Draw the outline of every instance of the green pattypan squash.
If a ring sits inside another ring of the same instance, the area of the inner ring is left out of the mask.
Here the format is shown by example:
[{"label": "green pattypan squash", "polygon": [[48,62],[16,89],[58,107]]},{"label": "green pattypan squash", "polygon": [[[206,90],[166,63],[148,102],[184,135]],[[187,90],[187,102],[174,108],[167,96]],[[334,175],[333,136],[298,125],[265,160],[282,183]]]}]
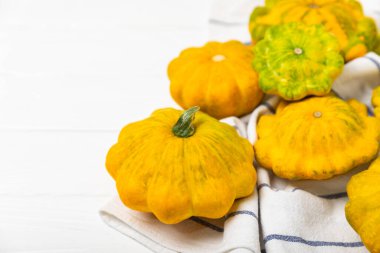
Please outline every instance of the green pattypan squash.
[{"label": "green pattypan squash", "polygon": [[310,26],[299,23],[289,23],[284,25],[274,26],[268,29],[264,39],[257,43],[254,49],[255,56],[252,64],[259,75],[259,86],[265,93],[278,95],[287,100],[298,100],[310,95],[324,96],[330,92],[333,81],[341,72],[345,61],[339,52],[339,45],[337,40],[333,35],[326,31],[322,25],[314,25]]}]

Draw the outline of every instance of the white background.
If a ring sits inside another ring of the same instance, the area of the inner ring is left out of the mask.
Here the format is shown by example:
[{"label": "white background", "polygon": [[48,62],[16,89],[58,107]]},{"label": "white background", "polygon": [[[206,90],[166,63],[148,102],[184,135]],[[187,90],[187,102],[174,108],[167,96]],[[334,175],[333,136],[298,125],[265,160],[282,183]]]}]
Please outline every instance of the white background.
[{"label": "white background", "polygon": [[[179,107],[171,100],[166,72],[167,64],[184,48],[203,45],[209,39],[225,40],[234,38],[245,41],[249,37],[246,24],[251,5],[263,0],[240,0],[241,7],[233,0],[218,0],[219,6],[231,12],[226,14],[221,8],[213,12],[214,18],[232,22],[221,27],[209,22],[210,0],[0,0],[0,252],[61,253],[89,252],[93,253],[150,252],[145,247],[104,225],[98,214],[98,209],[116,194],[114,183],[104,168],[105,156],[109,148],[116,140],[119,130],[128,123],[145,118],[155,109],[163,107]],[[367,15],[376,10],[366,8]],[[379,0],[365,0],[376,4]]]},{"label": "white background", "polygon": [[42,252],[46,253],[79,252],[149,252],[146,248],[107,226],[99,218],[98,209],[116,194],[113,180],[107,173],[104,166],[106,152],[116,140],[119,131],[125,124],[147,117],[153,110],[163,107],[177,107],[170,97],[166,68],[170,60],[186,47],[203,45],[208,39],[208,19],[209,1],[201,0],[123,0],[102,1],[96,0],[33,0],[0,0],[0,252]]}]

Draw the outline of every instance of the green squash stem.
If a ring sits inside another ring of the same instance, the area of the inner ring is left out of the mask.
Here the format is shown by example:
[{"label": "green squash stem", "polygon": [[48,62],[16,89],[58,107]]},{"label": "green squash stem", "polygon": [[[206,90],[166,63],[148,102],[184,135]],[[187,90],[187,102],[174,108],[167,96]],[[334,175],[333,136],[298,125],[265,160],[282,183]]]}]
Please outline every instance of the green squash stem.
[{"label": "green squash stem", "polygon": [[194,106],[184,111],[182,115],[180,117],[175,125],[173,126],[172,131],[174,135],[178,137],[185,138],[192,136],[195,132],[195,128],[192,124],[195,117],[195,113],[201,108],[198,106]]}]

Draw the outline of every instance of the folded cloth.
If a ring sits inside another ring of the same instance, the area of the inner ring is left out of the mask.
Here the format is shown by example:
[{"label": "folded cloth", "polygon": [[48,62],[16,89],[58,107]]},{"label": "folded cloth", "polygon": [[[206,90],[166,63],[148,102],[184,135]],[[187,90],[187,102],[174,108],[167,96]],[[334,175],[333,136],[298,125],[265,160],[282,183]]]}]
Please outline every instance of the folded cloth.
[{"label": "folded cloth", "polygon": [[276,253],[283,252],[302,253],[306,252],[311,253],[351,253],[368,252],[362,243],[359,237],[346,221],[344,207],[347,201],[347,195],[345,191],[345,186],[351,175],[357,172],[357,170],[348,174],[336,177],[330,180],[319,182],[314,182],[300,181],[294,182],[278,178],[268,171],[258,166],[258,173],[259,179],[258,184],[260,203],[260,218],[263,241],[264,246],[267,253]]},{"label": "folded cloth", "polygon": [[348,99],[355,98],[366,104],[369,109],[371,106],[371,101],[372,89],[380,84],[380,58],[377,54],[373,53],[369,53],[362,57],[361,57],[347,63],[344,68],[343,72],[335,81],[333,85],[333,89],[341,98]]},{"label": "folded cloth", "polygon": [[[167,225],[160,222],[151,214],[134,211],[124,206],[118,197],[114,198],[100,210],[100,215],[106,224],[139,242],[155,252],[236,252],[252,252],[256,253],[260,252],[258,218],[258,195],[256,190],[251,196],[236,201],[226,216],[220,219],[214,220],[204,218],[194,217],[175,225]],[[239,119],[234,117],[223,119],[222,121],[235,127],[239,134],[243,137],[247,136],[245,124]]]},{"label": "folded cloth", "polygon": [[[364,165],[348,173],[329,180],[320,181],[306,180],[292,181],[279,178],[269,171],[257,165],[258,177],[259,207],[260,213],[259,218],[264,246],[267,253],[275,253],[284,252],[301,253],[308,252],[312,253],[367,252],[359,237],[346,221],[344,207],[347,201],[346,184],[352,175],[366,169],[368,165]],[[370,99],[373,87],[380,85],[380,57],[372,52],[362,57],[357,59],[345,65],[344,69],[340,77],[334,83],[333,88],[336,93],[345,99],[355,98],[367,105],[370,113],[372,109]],[[273,104],[263,103],[251,115],[248,121],[247,137],[252,144],[256,142],[256,125],[260,115],[273,113]]]},{"label": "folded cloth", "polygon": [[204,218],[193,217],[178,224],[172,225],[167,225],[160,222],[151,214],[134,211],[124,206],[117,196],[107,204],[100,210],[100,214],[105,223],[122,233],[132,238],[145,246],[155,252],[248,252],[260,253],[259,240],[258,221],[257,194],[254,194],[249,197],[235,202],[232,209],[224,218],[216,220],[212,220]]}]

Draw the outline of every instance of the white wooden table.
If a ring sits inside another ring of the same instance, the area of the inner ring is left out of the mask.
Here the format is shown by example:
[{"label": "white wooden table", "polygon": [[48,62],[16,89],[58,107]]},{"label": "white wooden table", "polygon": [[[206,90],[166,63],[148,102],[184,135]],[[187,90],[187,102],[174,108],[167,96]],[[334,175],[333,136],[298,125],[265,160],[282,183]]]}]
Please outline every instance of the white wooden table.
[{"label": "white wooden table", "polygon": [[99,217],[98,209],[116,193],[113,181],[106,171],[104,165],[106,152],[116,140],[119,130],[126,124],[146,117],[155,109],[163,107],[177,107],[170,97],[166,69],[168,62],[186,47],[203,45],[208,39],[208,11],[209,1],[201,0],[113,0],[109,1],[91,0],[1,0],[0,5],[0,252],[42,252],[46,253],[79,252],[150,252],[146,248],[106,226]]}]

